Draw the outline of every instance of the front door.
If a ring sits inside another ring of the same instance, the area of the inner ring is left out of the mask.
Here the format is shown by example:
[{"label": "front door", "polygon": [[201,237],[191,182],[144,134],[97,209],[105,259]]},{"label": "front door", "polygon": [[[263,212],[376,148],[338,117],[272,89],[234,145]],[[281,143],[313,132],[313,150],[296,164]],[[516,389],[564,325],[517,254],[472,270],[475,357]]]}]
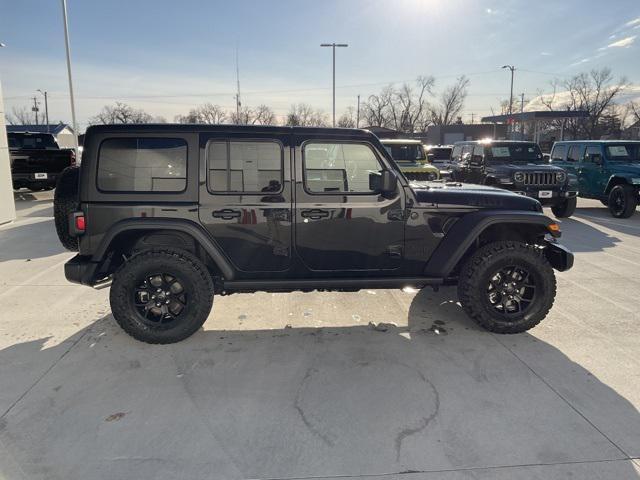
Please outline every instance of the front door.
[{"label": "front door", "polygon": [[201,179],[199,216],[201,222],[238,270],[248,272],[271,272],[288,270],[291,260],[291,215],[292,201],[290,175],[290,133],[274,130],[274,133],[262,132],[241,137],[238,133],[232,136],[223,132],[201,135],[200,141],[201,161]]},{"label": "front door", "polygon": [[592,196],[596,196],[602,194],[605,189],[605,182],[603,168],[603,160],[602,149],[600,145],[588,145],[578,169],[579,173],[579,184],[580,192]]},{"label": "front door", "polygon": [[295,237],[296,252],[307,269],[315,271],[390,271],[400,267],[403,259],[404,233],[404,200],[401,189],[386,197],[373,192],[369,187],[369,174],[388,168],[384,160],[371,144],[364,142],[349,142],[303,137],[298,140],[302,146],[296,149],[296,178]]}]

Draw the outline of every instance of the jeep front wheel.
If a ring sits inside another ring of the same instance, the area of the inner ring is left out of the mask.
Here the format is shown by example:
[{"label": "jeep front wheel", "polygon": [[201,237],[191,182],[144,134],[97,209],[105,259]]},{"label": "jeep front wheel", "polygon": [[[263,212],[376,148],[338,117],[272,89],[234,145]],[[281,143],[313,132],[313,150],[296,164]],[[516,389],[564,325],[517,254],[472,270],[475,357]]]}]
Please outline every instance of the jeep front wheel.
[{"label": "jeep front wheel", "polygon": [[568,198],[552,206],[551,209],[554,214],[557,218],[567,218],[573,215],[575,212],[577,204],[577,200],[576,196],[571,198]]},{"label": "jeep front wheel", "polygon": [[213,285],[211,277],[207,269],[199,259],[186,252],[170,249],[148,250],[133,256],[115,272],[110,294],[110,300],[113,316],[125,332],[138,340],[148,343],[166,344],[181,341],[196,332],[206,320],[212,308],[213,296]]},{"label": "jeep front wheel", "polygon": [[537,325],[548,313],[554,302],[556,290],[556,282],[552,267],[546,259],[541,249],[521,242],[503,241],[486,244],[471,256],[462,268],[458,288],[459,299],[466,313],[479,324],[490,331],[504,334],[521,333]]},{"label": "jeep front wheel", "polygon": [[608,202],[609,211],[614,218],[629,218],[636,211],[638,192],[630,185],[624,184],[620,184],[613,187],[609,195]]}]

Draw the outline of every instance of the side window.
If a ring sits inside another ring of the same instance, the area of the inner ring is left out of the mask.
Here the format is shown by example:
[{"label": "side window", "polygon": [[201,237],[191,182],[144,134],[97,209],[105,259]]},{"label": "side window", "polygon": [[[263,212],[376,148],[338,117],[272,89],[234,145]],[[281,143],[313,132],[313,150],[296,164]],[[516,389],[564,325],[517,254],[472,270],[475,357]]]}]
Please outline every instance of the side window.
[{"label": "side window", "polygon": [[459,162],[461,157],[462,147],[461,145],[455,145],[453,149],[451,155],[451,160],[454,162]]},{"label": "side window", "polygon": [[551,160],[554,161],[564,161],[567,150],[567,146],[565,145],[556,145],[553,149],[551,155]]},{"label": "side window", "polygon": [[584,161],[586,162],[590,162],[594,163],[594,157],[598,157],[602,158],[601,146],[597,145],[589,145],[586,149],[584,157]]},{"label": "side window", "polygon": [[380,171],[382,167],[378,158],[374,151],[370,146],[363,144],[337,143],[314,143],[306,143],[303,149],[304,177],[305,186],[308,191],[314,193],[342,192],[363,193],[373,193],[369,187],[369,179],[370,173]]},{"label": "side window", "polygon": [[98,156],[97,185],[99,190],[110,192],[180,192],[186,190],[187,150],[187,142],[181,139],[159,138],[139,138],[129,137],[105,139],[100,146]]},{"label": "side window", "polygon": [[281,145],[273,141],[226,141],[209,141],[207,148],[208,174],[208,189],[213,193],[249,193],[280,192],[283,184],[283,153]]},{"label": "side window", "polygon": [[474,145],[473,154],[475,156],[484,156],[484,147],[481,145],[476,145],[475,147]]},{"label": "side window", "polygon": [[463,148],[462,152],[462,156],[461,160],[464,161],[468,161],[470,157],[474,147],[473,145],[465,145]]},{"label": "side window", "polygon": [[567,161],[570,162],[578,162],[580,159],[580,153],[582,149],[582,145],[572,145],[569,150],[567,157]]}]

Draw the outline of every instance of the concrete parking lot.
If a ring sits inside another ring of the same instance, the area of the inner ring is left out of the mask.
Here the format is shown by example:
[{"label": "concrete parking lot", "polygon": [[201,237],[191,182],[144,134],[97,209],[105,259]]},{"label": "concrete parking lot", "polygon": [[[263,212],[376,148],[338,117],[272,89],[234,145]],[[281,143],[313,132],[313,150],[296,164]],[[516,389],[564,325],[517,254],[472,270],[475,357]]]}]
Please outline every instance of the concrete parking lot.
[{"label": "concrete parking lot", "polygon": [[[561,478],[640,479],[640,213],[627,220],[613,220],[599,202],[580,201],[575,217],[563,221],[564,241],[576,254],[575,269],[558,275],[558,297],[549,318],[527,334],[503,337],[480,330],[460,311],[454,289],[411,291],[372,290],[355,293],[246,294],[215,298],[213,313],[201,331],[181,344],[152,346],[136,342],[118,329],[110,313],[107,291],[71,285],[64,279],[63,264],[71,255],[58,244],[52,220],[51,192],[16,194],[19,218],[13,224],[0,227],[0,479],[244,479],[341,478],[464,479]],[[383,332],[368,327],[369,322],[396,323]]]}]

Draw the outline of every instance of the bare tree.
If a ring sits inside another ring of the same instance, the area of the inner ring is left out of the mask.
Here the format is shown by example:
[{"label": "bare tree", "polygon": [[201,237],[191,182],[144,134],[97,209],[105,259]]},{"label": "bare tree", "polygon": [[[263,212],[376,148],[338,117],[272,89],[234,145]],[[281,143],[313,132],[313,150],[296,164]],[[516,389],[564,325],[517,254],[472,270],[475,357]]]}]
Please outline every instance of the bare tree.
[{"label": "bare tree", "polygon": [[348,106],[346,110],[337,121],[337,126],[345,128],[356,128],[355,110],[353,106]]},{"label": "bare tree", "polygon": [[432,76],[419,76],[416,80],[415,85],[403,84],[395,96],[395,100],[392,104],[392,113],[394,120],[396,130],[412,133],[420,129],[426,129],[428,122],[425,121],[428,116],[429,106],[426,97],[431,94],[435,81]]},{"label": "bare tree", "polygon": [[327,116],[323,111],[315,109],[310,104],[300,103],[291,105],[289,112],[286,119],[286,125],[293,126],[316,126],[318,127],[327,126]]},{"label": "bare tree", "polygon": [[225,122],[228,116],[222,107],[210,103],[206,103],[190,110],[188,114],[184,115],[179,115],[174,119],[179,123],[210,124],[220,124]]},{"label": "bare tree", "polygon": [[11,114],[6,115],[7,122],[11,125],[31,125],[35,124],[35,118],[33,112],[27,107],[23,106],[21,107],[13,107]]},{"label": "bare tree", "polygon": [[368,100],[362,106],[362,116],[367,124],[373,126],[380,126],[406,132],[423,131],[430,123],[429,113],[430,109],[427,97],[431,95],[434,84],[434,78],[430,76],[419,76],[414,84],[403,84],[397,89],[390,85],[383,88],[380,94],[369,96]]},{"label": "bare tree", "polygon": [[96,124],[133,124],[150,123],[154,121],[153,117],[142,109],[136,109],[126,104],[117,101],[114,105],[110,105],[104,106],[102,110],[95,116],[90,118],[88,123],[91,125]]},{"label": "bare tree", "polygon": [[640,122],[640,102],[636,102],[632,101],[628,103],[627,108],[627,113],[631,118],[631,123],[633,123]]},{"label": "bare tree", "polygon": [[382,89],[381,93],[377,95],[370,95],[367,101],[361,106],[362,116],[368,126],[378,126],[390,128],[392,123],[389,113],[393,101],[394,93],[393,86],[390,85]]},{"label": "bare tree", "polygon": [[253,123],[255,116],[255,112],[251,108],[247,106],[242,106],[239,111],[232,111],[230,115],[229,114],[230,123],[238,125],[249,125]]},{"label": "bare tree", "polygon": [[448,125],[452,124],[462,111],[467,95],[470,80],[463,75],[457,79],[455,83],[444,90],[438,98],[438,104],[433,107],[431,113],[431,117],[434,124],[439,125]]},{"label": "bare tree", "polygon": [[277,125],[277,119],[275,114],[273,110],[268,106],[264,104],[260,104],[256,109],[254,113],[254,117],[252,123],[258,125]]}]

